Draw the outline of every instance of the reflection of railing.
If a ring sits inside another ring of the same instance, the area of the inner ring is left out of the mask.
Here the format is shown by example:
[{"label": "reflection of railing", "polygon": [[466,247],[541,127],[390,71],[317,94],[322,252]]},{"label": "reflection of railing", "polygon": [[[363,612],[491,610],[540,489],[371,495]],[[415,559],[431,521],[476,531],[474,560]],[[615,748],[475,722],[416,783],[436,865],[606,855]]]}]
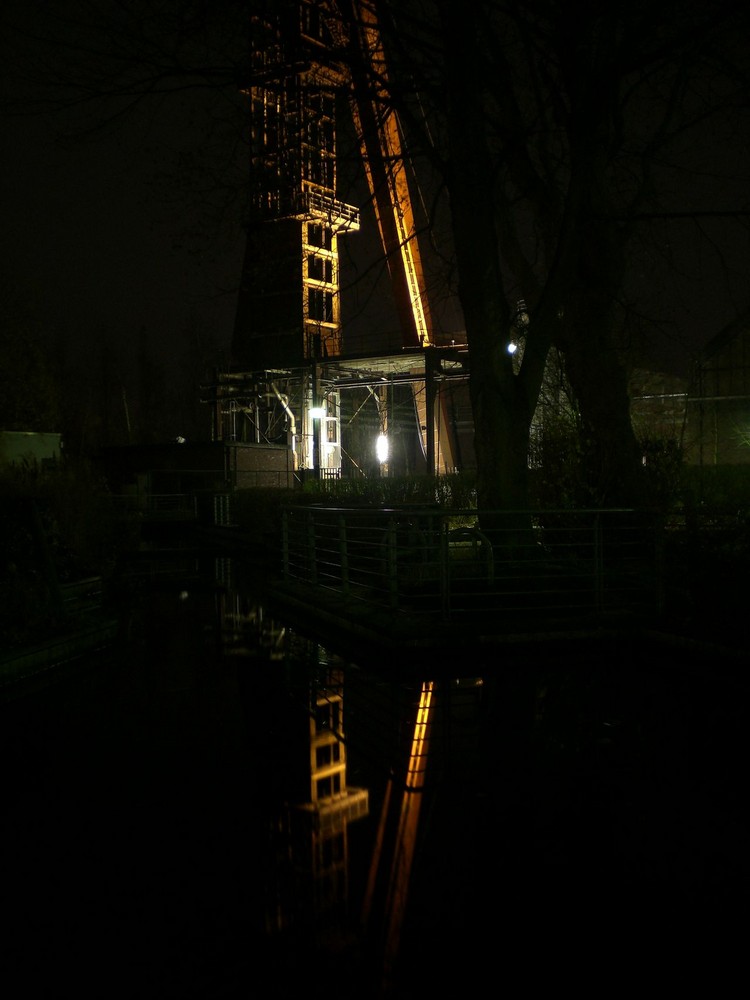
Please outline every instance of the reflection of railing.
[{"label": "reflection of railing", "polygon": [[636,612],[654,615],[662,608],[662,528],[658,518],[625,510],[502,512],[450,511],[434,509],[365,509],[291,506],[284,511],[283,571],[285,580],[302,582],[368,605],[445,618],[476,611],[506,618],[509,623],[530,614],[534,619],[587,617]]},{"label": "reflection of railing", "polygon": [[167,520],[191,520],[197,517],[197,500],[195,494],[181,493],[159,494],[145,493],[134,494],[126,494],[114,496],[113,500],[116,507],[122,511],[135,512],[151,518]]}]

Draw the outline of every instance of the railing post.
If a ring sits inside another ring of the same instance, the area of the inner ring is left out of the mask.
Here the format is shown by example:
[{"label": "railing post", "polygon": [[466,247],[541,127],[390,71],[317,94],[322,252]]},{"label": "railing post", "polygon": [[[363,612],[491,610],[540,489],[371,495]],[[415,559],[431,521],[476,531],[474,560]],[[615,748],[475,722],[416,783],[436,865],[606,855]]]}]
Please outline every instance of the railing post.
[{"label": "railing post", "polygon": [[288,580],[290,576],[290,557],[289,526],[289,514],[288,510],[282,510],[282,572],[284,580]]},{"label": "railing post", "polygon": [[448,522],[441,518],[440,525],[439,548],[439,577],[441,617],[446,620],[450,615],[450,568],[449,563],[450,557],[448,531]]},{"label": "railing post", "polygon": [[308,570],[308,579],[310,583],[317,584],[317,562],[316,545],[315,524],[313,512],[307,511],[307,535],[306,539]]},{"label": "railing post", "polygon": [[347,544],[347,533],[345,516],[341,513],[338,520],[339,522],[339,554],[341,574],[341,581],[342,591],[345,595],[349,593],[348,549]]},{"label": "railing post", "polygon": [[656,514],[654,524],[655,565],[654,569],[656,585],[656,611],[659,616],[664,614],[666,601],[665,590],[665,516]]},{"label": "railing post", "polygon": [[593,538],[594,558],[594,589],[595,609],[597,614],[601,614],[603,610],[603,592],[604,588],[603,573],[603,545],[601,515],[596,512],[594,520]]},{"label": "railing post", "polygon": [[393,607],[398,607],[398,576],[397,553],[397,535],[395,521],[389,516],[386,534],[386,571],[390,605]]}]

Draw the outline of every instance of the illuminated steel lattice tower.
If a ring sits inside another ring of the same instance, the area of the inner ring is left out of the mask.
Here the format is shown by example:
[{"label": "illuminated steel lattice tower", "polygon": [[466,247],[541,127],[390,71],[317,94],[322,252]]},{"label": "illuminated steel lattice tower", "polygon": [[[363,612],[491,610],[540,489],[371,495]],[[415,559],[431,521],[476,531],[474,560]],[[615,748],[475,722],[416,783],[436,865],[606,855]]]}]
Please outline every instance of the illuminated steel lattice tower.
[{"label": "illuminated steel lattice tower", "polygon": [[339,282],[338,238],[345,233],[359,228],[359,210],[336,199],[336,97],[345,78],[341,68],[332,57],[332,40],[319,2],[269,2],[266,15],[253,17],[253,49],[250,84],[246,89],[250,104],[250,149],[251,163],[248,244],[233,341],[233,361],[253,371],[296,366],[342,354]]}]

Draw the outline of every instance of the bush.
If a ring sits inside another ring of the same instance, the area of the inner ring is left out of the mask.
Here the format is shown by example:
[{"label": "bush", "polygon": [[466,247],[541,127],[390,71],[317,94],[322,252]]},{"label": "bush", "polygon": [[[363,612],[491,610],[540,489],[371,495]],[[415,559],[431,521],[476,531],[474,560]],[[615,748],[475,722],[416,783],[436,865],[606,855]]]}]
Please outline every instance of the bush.
[{"label": "bush", "polygon": [[0,628],[7,646],[39,641],[66,628],[66,622],[60,599],[59,585],[95,576],[106,578],[113,570],[122,547],[132,540],[125,521],[117,516],[105,487],[93,473],[88,463],[64,463],[56,469],[41,472],[29,467],[4,469],[0,475],[0,535],[3,540],[0,556]]}]

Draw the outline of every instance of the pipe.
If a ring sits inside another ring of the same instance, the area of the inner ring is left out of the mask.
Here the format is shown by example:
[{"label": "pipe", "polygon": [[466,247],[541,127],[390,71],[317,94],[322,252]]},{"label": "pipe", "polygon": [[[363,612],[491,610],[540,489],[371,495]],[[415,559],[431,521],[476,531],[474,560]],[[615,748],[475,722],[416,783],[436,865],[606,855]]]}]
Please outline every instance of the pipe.
[{"label": "pipe", "polygon": [[275,383],[271,382],[271,388],[287,414],[290,420],[291,436],[291,443],[293,458],[294,468],[297,469],[296,438],[296,423],[294,415],[288,404],[288,397],[280,393]]}]

